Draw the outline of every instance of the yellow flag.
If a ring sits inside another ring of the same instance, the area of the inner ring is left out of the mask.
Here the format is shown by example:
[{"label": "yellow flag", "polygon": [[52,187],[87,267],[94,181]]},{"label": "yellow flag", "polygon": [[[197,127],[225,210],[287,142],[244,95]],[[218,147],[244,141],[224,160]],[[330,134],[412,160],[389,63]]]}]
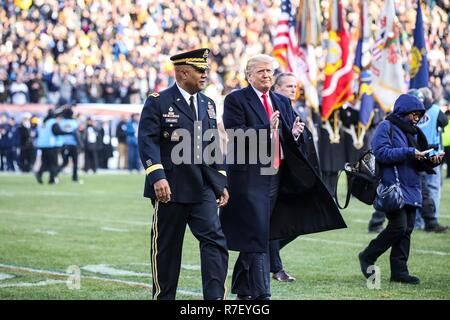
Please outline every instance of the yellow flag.
[{"label": "yellow flag", "polygon": [[27,10],[31,7],[32,3],[32,0],[14,0],[15,5],[18,7],[23,10]]}]

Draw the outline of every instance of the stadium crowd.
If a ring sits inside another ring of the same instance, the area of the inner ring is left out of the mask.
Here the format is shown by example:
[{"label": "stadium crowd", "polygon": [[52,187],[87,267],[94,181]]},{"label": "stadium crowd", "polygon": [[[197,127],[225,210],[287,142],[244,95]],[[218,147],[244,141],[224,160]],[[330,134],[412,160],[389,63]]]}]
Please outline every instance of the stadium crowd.
[{"label": "stadium crowd", "polygon": [[[29,10],[21,10],[13,0],[2,2],[0,9],[0,103],[24,104],[29,103],[46,103],[54,105],[63,100],[69,103],[105,103],[142,104],[149,93],[163,90],[174,82],[174,69],[168,57],[179,51],[201,47],[211,48],[209,80],[205,93],[219,104],[231,90],[247,85],[243,75],[244,64],[248,57],[258,53],[271,53],[279,13],[280,1],[258,0],[207,1],[191,0],[90,1],[86,0],[34,0]],[[427,43],[430,74],[430,85],[435,101],[445,110],[450,100],[450,63],[449,0],[428,0],[424,13],[424,24]],[[395,0],[397,14],[402,26],[402,44],[404,68],[408,78],[409,54],[413,40],[412,35],[415,23],[415,0],[405,1]],[[347,29],[351,37],[353,51],[359,34],[359,0],[343,0]],[[376,27],[376,21],[383,7],[383,0],[369,1],[373,34]],[[320,3],[322,10],[322,42],[326,43],[326,23],[330,1],[324,0]],[[22,117],[16,117],[18,124],[12,125],[14,115],[5,114],[0,122],[4,132],[6,127],[19,127]],[[325,59],[324,45],[315,48],[319,69],[323,70]],[[119,138],[120,132],[115,125],[123,120],[114,119],[109,136]],[[117,143],[112,146],[125,155],[124,144]],[[80,119],[80,128],[86,127],[87,119]],[[101,132],[104,125],[101,120],[95,127]],[[318,87],[324,79],[324,72],[320,72]],[[292,1],[294,8],[298,7],[298,1]],[[3,141],[2,145],[12,144]],[[17,141],[15,148],[20,149]],[[127,167],[123,164],[117,167]]]},{"label": "stadium crowd", "polygon": [[[209,88],[205,91],[212,96],[219,98],[244,85],[243,63],[249,56],[259,53],[271,53],[279,11],[280,1],[262,0],[234,0],[230,1],[204,0],[123,0],[119,1],[59,0],[35,0],[29,10],[20,10],[13,0],[3,2],[0,8],[0,103],[5,102],[16,104],[33,103],[56,103],[60,97],[70,102],[143,103],[148,93],[166,88],[174,81],[174,70],[168,58],[177,51],[206,46],[212,50]],[[429,0],[424,15],[430,71],[430,85],[437,100],[447,104],[450,99],[450,34],[448,26],[450,2],[446,0]],[[397,15],[402,23],[402,47],[405,54],[404,67],[408,72],[410,50],[413,40],[411,36],[415,21],[415,0],[405,1],[396,0]],[[358,0],[343,0],[348,29],[355,48],[359,30]],[[383,7],[383,0],[370,1],[370,11],[374,29],[376,20]],[[322,0],[322,32],[326,35],[329,0]],[[316,51],[319,67],[323,69],[325,57],[324,46],[319,46]],[[293,7],[298,6],[298,2],[293,0]]]}]

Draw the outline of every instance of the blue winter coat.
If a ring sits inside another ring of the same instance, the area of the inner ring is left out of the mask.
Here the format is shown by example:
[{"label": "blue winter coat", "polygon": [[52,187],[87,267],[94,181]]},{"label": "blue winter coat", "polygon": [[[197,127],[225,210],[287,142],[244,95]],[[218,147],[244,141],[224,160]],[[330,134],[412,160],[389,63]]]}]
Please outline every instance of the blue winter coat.
[{"label": "blue winter coat", "polygon": [[[395,176],[394,165],[396,165],[398,170],[401,187],[405,200],[405,204],[420,207],[422,206],[422,196],[420,175],[413,164],[415,157],[415,148],[408,146],[408,142],[406,134],[397,126],[387,120],[383,120],[378,126],[372,141],[372,148],[376,159],[380,166],[380,172],[381,180],[384,185],[392,185],[395,181]],[[411,112],[420,111],[425,112],[423,104],[416,98],[410,95],[404,94],[399,97],[395,104],[393,113],[401,119],[407,114]]]}]

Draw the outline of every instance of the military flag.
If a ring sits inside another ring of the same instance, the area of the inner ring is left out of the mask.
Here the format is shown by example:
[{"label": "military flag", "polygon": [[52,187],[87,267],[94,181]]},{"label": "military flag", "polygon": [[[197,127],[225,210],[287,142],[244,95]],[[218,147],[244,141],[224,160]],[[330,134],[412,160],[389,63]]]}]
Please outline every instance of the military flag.
[{"label": "military flag", "polygon": [[317,90],[318,70],[315,53],[315,47],[321,45],[321,17],[319,0],[300,0],[297,15],[297,29],[299,49],[299,55],[300,67],[298,71],[299,79],[304,90],[306,103],[313,108],[317,112],[319,112],[319,99]]},{"label": "military flag", "polygon": [[398,96],[406,91],[405,78],[405,74],[402,65],[402,59],[400,47],[399,30],[399,21],[395,14],[394,0],[385,0],[384,10],[380,15],[377,25],[377,33],[375,37],[375,43],[372,52],[372,63],[371,67],[372,77],[372,84],[375,100],[385,112],[392,111],[394,103]]},{"label": "military flag", "polygon": [[333,112],[341,107],[346,102],[352,99],[352,79],[353,77],[352,62],[349,56],[349,38],[345,29],[342,12],[342,5],[340,0],[332,0],[330,7],[330,12],[328,26],[328,38],[324,86],[322,94],[322,108],[321,112],[323,121],[327,120]]},{"label": "military flag", "polygon": [[423,21],[421,6],[420,0],[417,0],[417,11],[415,28],[413,34],[414,39],[413,46],[411,54],[410,77],[410,88],[415,88],[428,87],[428,82],[429,78],[428,69],[427,54],[425,44]]},{"label": "military flag", "polygon": [[355,54],[354,70],[359,74],[359,83],[358,98],[356,102],[356,107],[359,111],[359,125],[358,125],[360,133],[358,136],[362,140],[365,130],[369,127],[373,117],[374,111],[374,104],[373,91],[371,83],[372,77],[370,68],[370,42],[371,38],[370,23],[368,12],[368,0],[362,0],[360,3],[360,33]]}]

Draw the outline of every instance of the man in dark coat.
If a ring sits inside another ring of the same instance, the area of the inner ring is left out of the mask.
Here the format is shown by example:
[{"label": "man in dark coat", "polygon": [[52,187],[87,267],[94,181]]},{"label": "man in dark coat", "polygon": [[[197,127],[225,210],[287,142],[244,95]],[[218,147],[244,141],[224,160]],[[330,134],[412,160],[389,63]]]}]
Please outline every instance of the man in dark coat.
[{"label": "man in dark coat", "polygon": [[[250,86],[230,93],[225,99],[223,120],[229,139],[229,145],[227,157],[227,174],[231,200],[221,213],[222,227],[226,236],[229,249],[240,252],[234,268],[232,280],[232,293],[237,294],[238,299],[270,299],[268,249],[270,239],[281,239],[304,234],[347,227],[346,226],[332,197],[309,161],[314,156],[305,154],[302,149],[304,126],[295,115],[288,98],[269,91],[273,81],[273,58],[266,55],[257,55],[247,62],[246,73]],[[274,141],[272,164],[268,166],[262,156],[253,162],[252,156],[267,148]],[[235,142],[239,140],[239,131],[244,135],[255,133],[256,141],[250,142],[247,138],[242,145],[235,147]],[[244,164],[240,155],[245,151]],[[275,170],[270,171],[271,165]]]}]

